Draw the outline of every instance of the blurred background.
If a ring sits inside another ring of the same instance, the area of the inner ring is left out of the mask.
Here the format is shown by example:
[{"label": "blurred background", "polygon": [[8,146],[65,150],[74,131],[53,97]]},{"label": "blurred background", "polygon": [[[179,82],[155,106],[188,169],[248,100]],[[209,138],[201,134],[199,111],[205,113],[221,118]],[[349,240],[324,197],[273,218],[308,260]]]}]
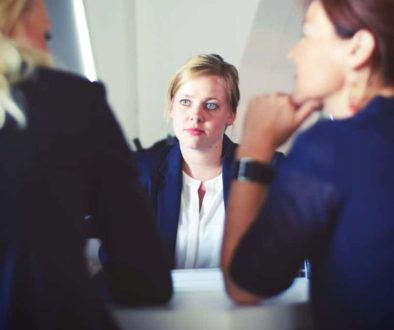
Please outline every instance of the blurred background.
[{"label": "blurred background", "polygon": [[199,2],[188,0],[46,0],[53,23],[51,49],[59,67],[85,76],[92,80],[100,80],[105,83],[110,103],[131,146],[134,138],[138,137],[145,148],[172,133],[171,126],[164,117],[165,101],[168,84],[174,71],[191,56],[202,53],[217,53],[238,68],[240,75],[241,99],[238,117],[233,128],[226,133],[235,141],[239,141],[244,110],[249,96],[260,92],[291,91],[293,80],[293,66],[286,58],[287,53],[301,35],[302,8],[299,1],[289,0],[200,0]]}]

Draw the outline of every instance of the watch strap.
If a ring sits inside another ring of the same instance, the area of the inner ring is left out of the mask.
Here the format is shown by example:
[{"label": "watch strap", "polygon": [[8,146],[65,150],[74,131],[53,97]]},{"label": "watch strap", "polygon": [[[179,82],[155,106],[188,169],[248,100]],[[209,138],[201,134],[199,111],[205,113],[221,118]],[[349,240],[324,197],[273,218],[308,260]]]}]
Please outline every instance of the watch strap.
[{"label": "watch strap", "polygon": [[261,162],[250,158],[242,158],[236,162],[234,168],[233,175],[233,179],[240,181],[251,181],[258,182],[262,184],[267,184],[271,183],[275,173],[274,167],[270,164]]}]

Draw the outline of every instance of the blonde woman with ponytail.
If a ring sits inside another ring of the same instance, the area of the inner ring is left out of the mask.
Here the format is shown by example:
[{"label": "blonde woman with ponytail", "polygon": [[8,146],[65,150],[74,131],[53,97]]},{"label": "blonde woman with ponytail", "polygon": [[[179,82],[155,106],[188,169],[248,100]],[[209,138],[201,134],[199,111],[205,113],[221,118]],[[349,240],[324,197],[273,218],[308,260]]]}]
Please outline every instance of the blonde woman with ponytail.
[{"label": "blonde woman with ponytail", "polygon": [[[6,112],[17,122],[18,126],[22,128],[26,126],[26,118],[19,106],[13,101],[10,95],[10,84],[14,84],[26,77],[30,74],[35,66],[51,66],[51,56],[47,53],[48,49],[47,41],[49,35],[50,21],[43,1],[33,0],[1,0],[0,3],[0,128],[4,125]],[[33,20],[40,20],[38,28],[33,26]]]},{"label": "blonde woman with ponytail", "polygon": [[23,112],[10,96],[10,83],[14,83],[21,79],[21,75],[22,57],[15,47],[6,39],[2,36],[0,36],[0,128],[4,126],[6,115],[7,114],[13,118],[17,123],[19,127],[24,128],[26,125],[26,118]]},{"label": "blonde woman with ponytail", "polygon": [[[106,101],[104,87],[99,83],[92,83],[80,77],[50,69],[47,42],[50,24],[43,0],[0,0],[0,183],[0,329],[118,329],[91,283],[83,253],[86,236],[84,219],[90,218],[106,249],[108,259],[106,277],[111,302],[126,304],[154,304],[166,302],[172,294],[169,266],[151,215],[141,191],[128,147]],[[140,258],[140,251],[144,251],[144,258]]]}]

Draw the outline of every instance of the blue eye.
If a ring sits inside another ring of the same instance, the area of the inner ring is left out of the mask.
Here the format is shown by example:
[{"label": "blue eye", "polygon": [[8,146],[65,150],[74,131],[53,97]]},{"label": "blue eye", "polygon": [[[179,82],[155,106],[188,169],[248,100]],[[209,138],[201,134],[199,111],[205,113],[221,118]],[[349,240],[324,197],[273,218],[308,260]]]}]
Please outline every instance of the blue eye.
[{"label": "blue eye", "polygon": [[190,103],[190,100],[186,99],[180,99],[179,102],[182,106],[186,106],[190,105],[191,101]]},{"label": "blue eye", "polygon": [[209,110],[215,110],[219,107],[218,106],[217,104],[212,102],[208,102],[206,105],[206,108]]}]

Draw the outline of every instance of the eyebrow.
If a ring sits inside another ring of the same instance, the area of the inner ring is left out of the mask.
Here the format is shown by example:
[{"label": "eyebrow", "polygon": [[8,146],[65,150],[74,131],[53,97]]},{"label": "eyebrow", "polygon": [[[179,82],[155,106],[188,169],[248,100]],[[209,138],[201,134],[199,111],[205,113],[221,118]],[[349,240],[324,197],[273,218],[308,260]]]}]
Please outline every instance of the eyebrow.
[{"label": "eyebrow", "polygon": [[[203,101],[213,100],[220,101],[220,99],[217,99],[219,98],[212,96],[210,96],[205,98],[204,97]],[[196,98],[194,96],[187,94],[181,94],[180,97],[192,98]]]}]

